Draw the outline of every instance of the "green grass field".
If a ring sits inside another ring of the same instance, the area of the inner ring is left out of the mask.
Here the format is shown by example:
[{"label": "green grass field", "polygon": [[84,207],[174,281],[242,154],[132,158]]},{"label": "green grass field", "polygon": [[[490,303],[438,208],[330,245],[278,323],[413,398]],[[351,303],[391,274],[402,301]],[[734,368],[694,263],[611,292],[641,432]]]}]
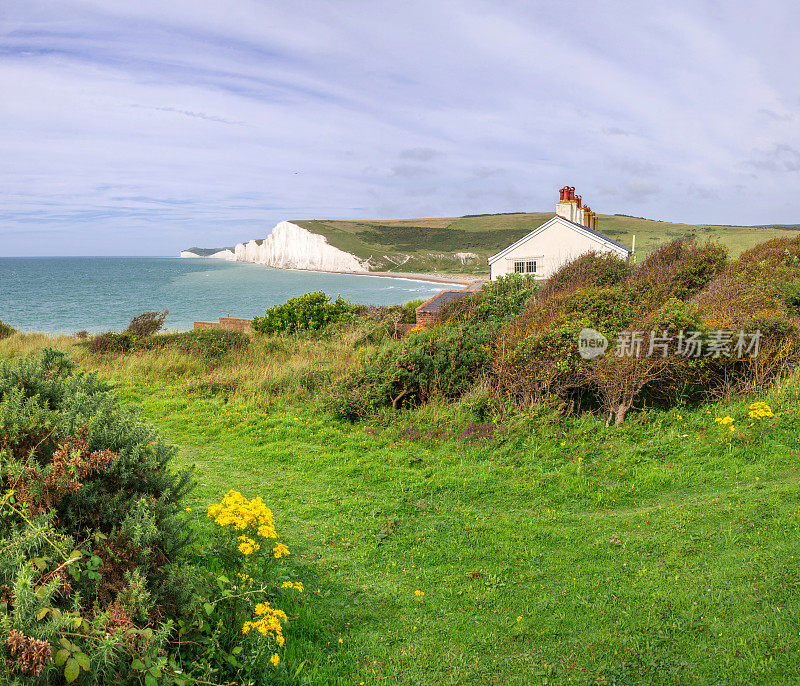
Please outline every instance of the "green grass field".
[{"label": "green grass field", "polygon": [[[332,245],[363,259],[370,258],[374,269],[393,271],[488,273],[486,259],[539,226],[554,215],[549,212],[482,215],[449,218],[376,221],[297,220],[293,222],[311,231],[324,235]],[[598,215],[598,230],[629,247],[636,235],[636,258],[643,259],[657,246],[681,236],[695,236],[700,240],[717,240],[727,246],[733,256],[767,239],[797,235],[798,227],[756,227],[683,224],[617,215]],[[471,252],[479,257],[463,263],[454,257],[455,252]]]},{"label": "green grass field", "polygon": [[[792,379],[765,397],[777,415],[758,424],[747,418],[747,400],[667,411],[641,411],[615,429],[591,417],[565,418],[544,409],[498,419],[492,436],[467,439],[462,432],[476,421],[474,396],[450,406],[436,403],[367,424],[345,424],[328,413],[318,375],[344,373],[354,362],[352,339],[317,341],[281,338],[260,342],[220,363],[202,362],[179,353],[150,352],[98,360],[76,346],[73,339],[17,335],[0,342],[0,358],[30,354],[45,344],[56,345],[118,385],[118,393],[179,447],[178,463],[196,465],[198,485],[188,504],[196,514],[201,550],[205,507],[233,487],[249,497],[263,496],[292,552],[293,573],[306,587],[304,611],[291,625],[282,668],[288,682],[310,684],[794,684],[800,674],[800,471],[800,382]],[[713,420],[732,415],[734,432]]]}]

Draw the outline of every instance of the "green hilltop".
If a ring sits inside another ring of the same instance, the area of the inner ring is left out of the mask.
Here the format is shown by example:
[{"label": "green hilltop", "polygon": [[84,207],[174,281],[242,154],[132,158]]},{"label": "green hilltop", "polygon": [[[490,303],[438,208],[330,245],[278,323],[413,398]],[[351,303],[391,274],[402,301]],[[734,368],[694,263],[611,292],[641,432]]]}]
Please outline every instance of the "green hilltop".
[{"label": "green hilltop", "polygon": [[[542,224],[553,216],[553,212],[534,212],[470,215],[459,217],[427,218],[396,220],[291,220],[296,224],[312,232],[325,236],[331,245],[363,259],[369,259],[371,268],[376,271],[473,273],[477,274],[488,273],[486,259]],[[618,215],[598,215],[598,230],[614,240],[630,247],[636,235],[636,258],[643,259],[657,246],[682,236],[695,236],[699,240],[714,239],[725,245],[734,257],[758,243],[772,238],[798,235],[800,225],[735,226],[700,224],[694,225]]]}]

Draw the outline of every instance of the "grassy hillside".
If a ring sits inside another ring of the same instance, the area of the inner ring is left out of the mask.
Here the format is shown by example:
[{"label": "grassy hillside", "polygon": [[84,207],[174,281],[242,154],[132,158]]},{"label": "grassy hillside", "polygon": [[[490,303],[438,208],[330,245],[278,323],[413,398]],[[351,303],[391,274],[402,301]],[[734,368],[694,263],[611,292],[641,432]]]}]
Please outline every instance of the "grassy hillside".
[{"label": "grassy hillside", "polygon": [[[773,406],[776,416],[759,423],[748,419],[748,398],[665,411],[646,410],[616,429],[591,416],[563,417],[543,407],[481,423],[476,396],[452,405],[435,403],[367,423],[350,424],[332,417],[325,400],[327,383],[358,365],[360,333],[344,331],[338,337],[254,337],[251,347],[211,360],[176,350],[150,350],[124,356],[92,356],[73,339],[17,334],[0,341],[0,359],[30,354],[51,344],[118,384],[118,396],[144,413],[179,450],[179,464],[196,464],[199,484],[190,501],[201,546],[208,527],[205,506],[232,488],[265,499],[292,552],[292,564],[306,588],[301,616],[291,616],[277,684],[635,684],[672,683],[781,684],[793,682],[800,669],[799,538],[800,386],[795,378],[758,397]],[[714,420],[728,415],[735,419],[736,432]]]},{"label": "grassy hillside", "polygon": [[[488,273],[485,259],[514,242],[552,217],[550,212],[477,215],[456,217],[380,221],[298,220],[293,222],[311,231],[324,235],[332,245],[363,259],[369,258],[373,269],[384,271],[403,271],[477,273]],[[598,215],[598,230],[629,247],[635,234],[637,260],[646,257],[656,246],[681,236],[696,236],[702,240],[709,238],[725,244],[734,257],[756,244],[772,238],[797,235],[798,227],[756,227],[683,224],[617,215]],[[464,260],[454,256],[459,252],[473,253],[478,257]]]}]

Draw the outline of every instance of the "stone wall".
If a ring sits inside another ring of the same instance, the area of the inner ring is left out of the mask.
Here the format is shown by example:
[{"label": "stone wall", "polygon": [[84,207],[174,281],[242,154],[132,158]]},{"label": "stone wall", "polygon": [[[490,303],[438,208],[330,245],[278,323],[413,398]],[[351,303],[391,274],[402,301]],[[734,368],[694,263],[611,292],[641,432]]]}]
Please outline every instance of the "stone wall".
[{"label": "stone wall", "polygon": [[251,326],[251,320],[249,319],[226,317],[220,317],[218,322],[212,322],[194,321],[194,330],[219,329],[237,331],[248,334],[253,333]]}]

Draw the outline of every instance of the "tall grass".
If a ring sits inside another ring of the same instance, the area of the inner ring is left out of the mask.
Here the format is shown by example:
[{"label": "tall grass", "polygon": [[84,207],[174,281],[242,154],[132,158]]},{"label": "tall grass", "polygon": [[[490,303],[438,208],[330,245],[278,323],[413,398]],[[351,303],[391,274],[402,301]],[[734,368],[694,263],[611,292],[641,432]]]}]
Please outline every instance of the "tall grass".
[{"label": "tall grass", "polygon": [[282,401],[324,403],[320,390],[336,378],[345,375],[354,369],[358,360],[357,343],[362,334],[359,328],[340,328],[334,336],[294,335],[254,336],[248,346],[240,350],[234,350],[217,359],[211,359],[173,347],[139,350],[125,354],[96,354],[89,351],[87,346],[73,336],[51,336],[40,333],[16,333],[0,342],[0,358],[26,357],[35,354],[45,346],[65,351],[84,368],[120,382],[147,380],[153,383],[180,386],[185,389],[207,394],[248,399],[268,405],[280,397]]}]

